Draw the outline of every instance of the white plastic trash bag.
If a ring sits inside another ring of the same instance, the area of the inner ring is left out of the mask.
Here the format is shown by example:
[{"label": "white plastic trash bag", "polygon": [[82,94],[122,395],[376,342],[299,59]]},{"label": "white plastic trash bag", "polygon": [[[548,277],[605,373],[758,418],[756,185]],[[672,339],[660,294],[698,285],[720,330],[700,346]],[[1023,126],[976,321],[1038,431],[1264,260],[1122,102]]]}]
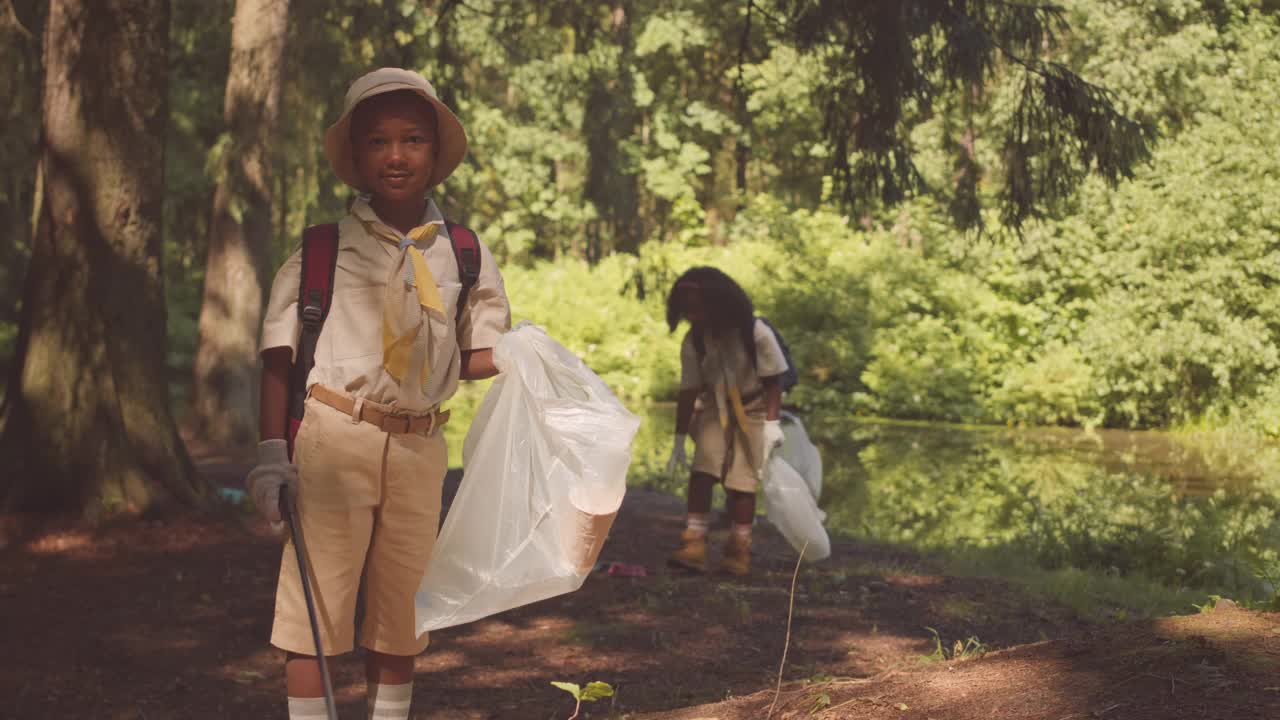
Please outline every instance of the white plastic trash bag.
[{"label": "white plastic trash bag", "polygon": [[522,323],[502,338],[495,350],[505,366],[483,400],[463,447],[464,477],[438,537],[429,567],[416,596],[416,619],[419,632],[463,624],[519,606],[578,589],[594,565],[624,495],[632,441],[640,422],[582,361],[531,323]]},{"label": "white plastic trash bag", "polygon": [[830,541],[823,524],[826,515],[818,507],[809,487],[794,468],[782,458],[780,453],[774,452],[767,462],[764,483],[764,495],[767,517],[797,552],[804,548],[804,560],[817,562],[830,556]]},{"label": "white plastic trash bag", "polygon": [[809,488],[815,502],[820,501],[823,469],[821,456],[817,448],[810,439],[801,420],[796,415],[783,411],[780,416],[784,439],[782,446],[776,451],[803,479]]}]

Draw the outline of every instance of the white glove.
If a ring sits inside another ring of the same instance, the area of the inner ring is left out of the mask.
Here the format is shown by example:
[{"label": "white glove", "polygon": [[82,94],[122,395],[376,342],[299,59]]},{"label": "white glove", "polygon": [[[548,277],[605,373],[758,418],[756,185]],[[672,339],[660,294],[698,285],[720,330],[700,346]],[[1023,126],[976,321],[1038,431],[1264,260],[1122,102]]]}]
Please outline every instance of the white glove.
[{"label": "white glove", "polygon": [[673,476],[687,464],[687,459],[685,447],[685,442],[687,435],[683,433],[677,433],[674,438],[674,442],[669,460],[667,464],[666,471],[669,476]]},{"label": "white glove", "polygon": [[766,460],[771,456],[774,451],[782,446],[785,438],[781,425],[780,420],[765,420],[763,428],[764,450],[764,456]]},{"label": "white glove", "polygon": [[296,496],[298,477],[297,468],[289,460],[286,440],[280,439],[273,439],[260,442],[258,446],[258,463],[249,473],[246,480],[246,486],[257,510],[262,517],[274,525],[279,524],[281,520],[279,504],[281,488],[288,488],[291,503]]}]

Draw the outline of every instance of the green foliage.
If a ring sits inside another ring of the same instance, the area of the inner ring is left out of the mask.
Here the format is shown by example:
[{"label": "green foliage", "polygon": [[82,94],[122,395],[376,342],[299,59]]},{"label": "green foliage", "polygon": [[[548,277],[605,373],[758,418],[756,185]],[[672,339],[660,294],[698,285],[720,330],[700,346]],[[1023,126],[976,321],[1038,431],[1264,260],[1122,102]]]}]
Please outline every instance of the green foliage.
[{"label": "green foliage", "polygon": [[[1114,184],[1148,156],[1151,128],[1128,118],[1115,108],[1112,93],[1089,82],[1054,57],[1057,36],[1065,30],[1063,7],[1054,4],[965,1],[939,3],[896,0],[850,3],[839,0],[791,0],[779,3],[788,18],[782,35],[798,49],[821,59],[822,71],[814,99],[823,111],[823,135],[832,148],[829,165],[847,207],[866,207],[874,198],[890,206],[927,187],[917,167],[909,130],[931,116],[935,104],[962,98],[967,110],[991,79],[1010,81],[1018,88],[1016,102],[986,109],[1005,124],[1005,132],[989,141],[999,145],[1004,179],[999,195],[1002,218],[1012,227],[1044,214],[1070,193],[1089,172],[1095,172]],[[953,165],[962,171],[954,184],[953,216],[962,227],[974,227],[983,198],[978,193],[971,127],[944,127],[944,142]]]},{"label": "green foliage", "polygon": [[[342,2],[293,6],[275,164],[277,261],[294,247],[304,225],[339,218],[353,194],[331,177],[319,141],[351,80],[377,65],[422,69],[462,118],[470,138],[468,160],[437,196],[449,216],[474,226],[499,257],[518,318],[533,319],[579,354],[634,407],[673,398],[681,330],[666,332],[662,304],[671,280],[691,264],[717,264],[739,280],[789,340],[803,377],[789,401],[809,410],[963,422],[1141,427],[1218,426],[1280,437],[1280,154],[1280,124],[1268,109],[1280,91],[1280,21],[1273,5],[1252,0],[1125,3],[1067,0],[1061,12],[1036,4],[954,3],[969,21],[952,23],[928,7],[912,26],[901,4],[769,0],[747,4],[673,0],[610,9],[592,3],[558,2],[526,7],[488,0],[464,3]],[[233,3],[174,0],[164,227],[170,366],[184,378],[194,352],[210,200],[225,144],[222,111]],[[38,113],[41,2],[13,2],[21,27],[2,26],[10,132],[1,143],[0,217],[15,240],[0,247],[0,357],[12,352],[17,294],[29,240]],[[1053,145],[1054,158],[1019,170],[1061,176],[1074,184],[1090,163],[1111,175],[1130,160],[1102,151],[1122,123],[1079,126],[1083,140],[1016,125],[1038,106],[1023,103],[1028,78],[1055,97],[1057,117],[1085,118],[1106,103],[1160,133],[1149,162],[1116,188],[1097,177],[1059,195],[1042,220],[1012,232],[988,206],[1009,188],[1009,143]],[[931,194],[893,207],[864,195],[856,217],[841,206],[840,161],[876,189],[915,173]],[[870,145],[841,147],[836,125],[856,120]],[[893,121],[847,112],[847,96],[870,100],[877,89],[893,91],[865,107]],[[476,386],[453,402],[463,420],[484,389]],[[1106,96],[1065,80],[1068,71],[1110,89]],[[968,207],[969,221],[954,223],[957,206]]]},{"label": "green foliage", "polygon": [[607,683],[596,681],[588,683],[586,687],[581,687],[577,684],[565,682],[553,681],[552,685],[567,692],[580,702],[593,702],[600,699],[613,696],[614,692],[613,688]]},{"label": "green foliage", "polygon": [[932,654],[920,657],[921,661],[928,663],[960,659],[968,659],[983,656],[989,651],[989,647],[983,643],[975,636],[971,636],[965,640],[958,639],[949,647],[945,646],[940,635],[937,630],[931,627],[926,627],[932,636],[935,644],[935,649]]},{"label": "green foliage", "polygon": [[576,704],[574,712],[569,720],[573,720],[578,717],[582,702],[591,702],[614,695],[614,689],[607,683],[596,681],[588,683],[586,687],[581,687],[577,684],[565,682],[553,681],[551,685],[567,692],[575,698]]}]

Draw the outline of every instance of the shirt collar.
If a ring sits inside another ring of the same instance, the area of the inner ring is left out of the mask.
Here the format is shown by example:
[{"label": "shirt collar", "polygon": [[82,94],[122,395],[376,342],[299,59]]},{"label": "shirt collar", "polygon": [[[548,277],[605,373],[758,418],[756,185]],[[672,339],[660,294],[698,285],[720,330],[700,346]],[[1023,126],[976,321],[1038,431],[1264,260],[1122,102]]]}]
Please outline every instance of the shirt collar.
[{"label": "shirt collar", "polygon": [[[360,195],[352,206],[350,212],[389,253],[394,253],[397,249],[392,238],[402,238],[403,234],[381,220],[370,205],[368,196]],[[440,232],[422,239],[417,243],[418,249],[426,250],[444,230],[445,221],[442,213],[432,198],[428,198],[419,226],[435,222],[441,225]]]}]

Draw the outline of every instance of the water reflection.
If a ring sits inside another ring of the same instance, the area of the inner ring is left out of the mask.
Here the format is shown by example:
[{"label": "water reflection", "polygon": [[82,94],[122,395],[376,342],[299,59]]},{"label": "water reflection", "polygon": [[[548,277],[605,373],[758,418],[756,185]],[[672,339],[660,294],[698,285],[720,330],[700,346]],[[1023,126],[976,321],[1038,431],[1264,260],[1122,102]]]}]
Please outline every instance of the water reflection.
[{"label": "water reflection", "polygon": [[[808,425],[825,458],[826,476],[822,503],[832,528],[855,536],[907,545],[923,550],[1023,557],[1046,569],[1073,567],[1121,575],[1139,574],[1171,587],[1195,588],[1243,599],[1262,597],[1268,589],[1258,571],[1276,571],[1280,541],[1280,446],[1221,433],[1192,435],[1107,430],[1091,432],[1063,429],[1012,430],[809,418]],[[669,451],[673,420],[670,407],[651,409],[638,443],[634,481],[678,490],[684,482],[662,477],[661,467]]]}]

